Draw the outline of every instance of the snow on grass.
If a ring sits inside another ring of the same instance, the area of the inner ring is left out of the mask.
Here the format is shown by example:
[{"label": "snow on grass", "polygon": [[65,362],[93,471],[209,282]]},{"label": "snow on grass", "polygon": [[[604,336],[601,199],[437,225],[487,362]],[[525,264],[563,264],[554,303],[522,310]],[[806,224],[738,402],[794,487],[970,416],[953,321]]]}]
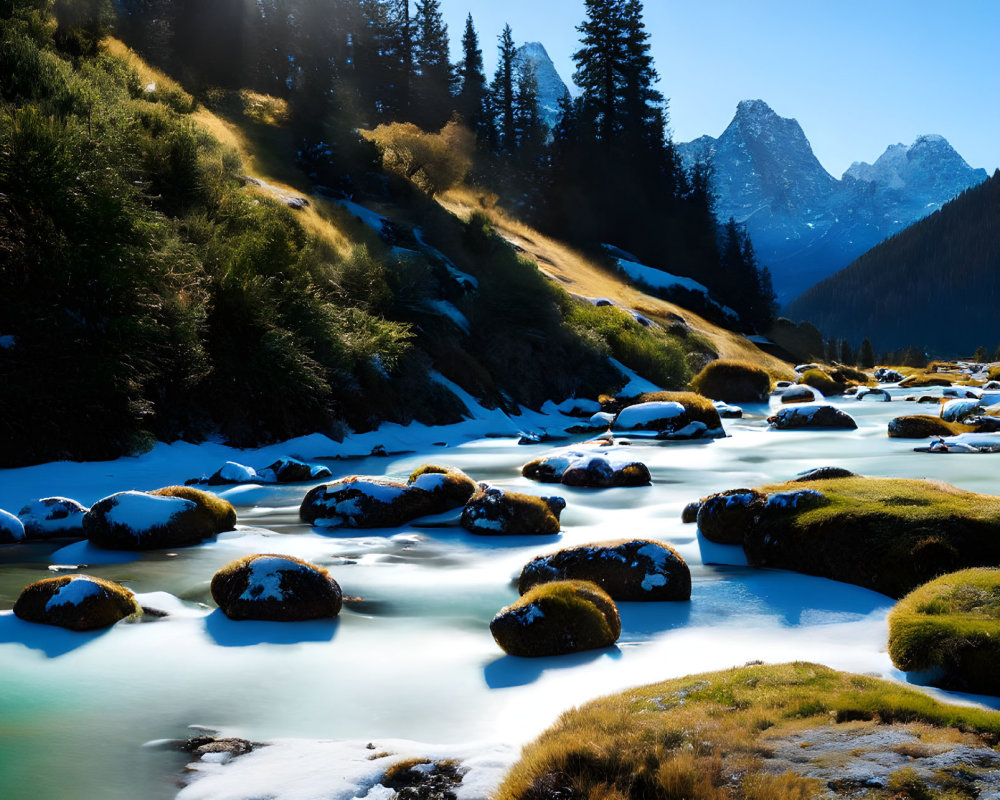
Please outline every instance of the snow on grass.
[{"label": "snow on grass", "polygon": [[388,219],[365,207],[346,199],[338,199],[333,201],[344,207],[352,214],[360,219],[365,224],[372,228],[376,233],[381,234],[384,227],[391,225]]},{"label": "snow on grass", "polygon": [[618,396],[629,397],[633,397],[640,394],[661,391],[661,387],[644,378],[614,358],[608,358],[611,365],[621,373],[628,381],[624,387],[618,392]]},{"label": "snow on grass", "polygon": [[578,413],[591,415],[600,412],[601,408],[600,403],[594,400],[583,398],[569,398],[555,407],[560,412],[566,414]]},{"label": "snow on grass", "polygon": [[668,291],[676,289],[680,289],[701,294],[705,297],[707,302],[714,306],[730,317],[737,318],[738,314],[731,309],[720,304],[712,298],[708,289],[702,284],[690,278],[674,275],[668,272],[619,257],[616,261],[618,271],[628,276],[632,281],[649,286],[655,290]]},{"label": "snow on grass", "polygon": [[438,259],[442,262],[453,279],[461,285],[473,288],[473,290],[478,289],[479,284],[478,279],[471,275],[458,269],[454,262],[450,259],[441,251],[426,242],[422,228],[416,226],[413,230],[414,237],[420,246],[427,252]]},{"label": "snow on grass", "polygon": [[99,585],[85,576],[72,576],[68,582],[59,587],[46,604],[46,611],[51,611],[58,607],[66,605],[77,605],[91,598],[98,597],[104,595],[104,589]]},{"label": "snow on grass", "polygon": [[129,491],[115,495],[116,503],[106,512],[105,516],[109,524],[124,526],[140,536],[154,528],[168,525],[176,516],[197,507],[196,503],[189,500],[177,497],[151,495],[134,491]]},{"label": "snow on grass", "polygon": [[427,304],[434,312],[451,320],[461,331],[467,335],[471,333],[471,324],[464,314],[453,304],[447,300],[439,299],[430,301]]},{"label": "snow on grass", "polygon": [[410,485],[416,488],[431,492],[435,491],[443,487],[449,481],[449,476],[443,473],[421,473]]}]

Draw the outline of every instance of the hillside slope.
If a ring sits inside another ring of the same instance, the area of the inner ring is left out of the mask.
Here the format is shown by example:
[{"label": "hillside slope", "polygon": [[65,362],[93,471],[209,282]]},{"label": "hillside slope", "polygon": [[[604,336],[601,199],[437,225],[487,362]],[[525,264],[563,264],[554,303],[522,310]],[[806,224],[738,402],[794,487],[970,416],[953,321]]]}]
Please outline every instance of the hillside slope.
[{"label": "hillside slope", "polygon": [[625,277],[574,249],[542,234],[488,203],[484,205],[481,193],[468,189],[450,191],[439,200],[442,206],[465,219],[475,211],[486,213],[504,238],[535,261],[541,271],[573,294],[591,298],[606,298],[625,308],[631,309],[661,324],[668,325],[676,317],[682,318],[690,328],[705,339],[721,358],[744,359],[758,363],[776,377],[788,377],[791,372],[789,364],[764,352],[744,336],[719,326],[683,307],[643,292],[630,283]]},{"label": "hillside slope", "polygon": [[915,345],[938,357],[968,356],[980,345],[992,348],[1000,337],[995,310],[1000,297],[1000,171],[983,183],[968,190],[936,212],[867,252],[846,268],[807,291],[789,305],[786,316],[796,319],[809,319],[827,336],[858,341],[868,335],[877,351],[896,350]]}]

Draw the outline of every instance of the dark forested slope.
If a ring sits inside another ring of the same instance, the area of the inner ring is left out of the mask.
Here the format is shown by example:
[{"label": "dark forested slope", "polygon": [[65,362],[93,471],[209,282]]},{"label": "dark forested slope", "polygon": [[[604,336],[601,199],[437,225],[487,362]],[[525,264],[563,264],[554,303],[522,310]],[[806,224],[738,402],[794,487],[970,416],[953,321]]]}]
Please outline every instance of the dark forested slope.
[{"label": "dark forested slope", "polygon": [[877,351],[883,352],[915,345],[936,356],[970,355],[980,344],[991,348],[1000,338],[996,311],[1000,298],[1000,171],[986,181],[964,193],[937,212],[878,245],[843,270],[805,292],[787,308],[787,317],[812,320],[827,337],[844,337],[855,340],[868,336]]}]

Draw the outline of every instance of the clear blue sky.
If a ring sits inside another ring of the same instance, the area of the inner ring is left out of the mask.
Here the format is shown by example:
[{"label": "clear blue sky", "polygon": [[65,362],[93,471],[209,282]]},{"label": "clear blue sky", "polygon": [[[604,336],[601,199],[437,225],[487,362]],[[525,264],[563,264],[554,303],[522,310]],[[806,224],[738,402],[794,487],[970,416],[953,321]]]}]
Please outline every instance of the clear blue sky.
[{"label": "clear blue sky", "polygon": [[[911,143],[919,134],[941,133],[971,165],[993,171],[1000,163],[1000,0],[687,0],[645,0],[645,18],[661,80],[658,87],[670,101],[670,121],[675,141],[686,141],[704,134],[718,136],[730,121],[740,99],[763,98],[779,115],[798,119],[823,166],[838,178],[853,160],[874,161],[890,143]],[[440,0],[457,57],[466,14],[471,12],[482,44],[489,78],[495,66],[496,37],[508,21],[517,42],[542,41],[568,85],[573,71],[572,56],[578,45],[577,25],[585,18],[583,0]]]}]

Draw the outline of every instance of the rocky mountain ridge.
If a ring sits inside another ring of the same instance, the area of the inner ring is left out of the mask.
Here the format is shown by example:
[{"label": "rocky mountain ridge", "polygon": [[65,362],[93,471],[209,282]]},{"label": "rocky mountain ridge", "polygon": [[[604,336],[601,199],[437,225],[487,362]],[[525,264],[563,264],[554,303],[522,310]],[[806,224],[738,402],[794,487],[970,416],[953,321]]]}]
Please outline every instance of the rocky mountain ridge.
[{"label": "rocky mountain ridge", "polygon": [[920,136],[912,145],[892,144],[874,164],[855,162],[839,180],[828,173],[816,158],[798,121],[777,115],[763,100],[742,100],[731,123],[717,139],[707,136],[677,146],[686,166],[707,157],[713,165],[713,189],[717,197],[717,214],[722,221],[732,217],[747,227],[762,262],[769,266],[780,301],[785,304],[809,287],[832,274],[880,242],[936,210],[970,186],[979,184],[988,177],[984,169],[972,169],[941,135]]},{"label": "rocky mountain ridge", "polygon": [[539,42],[526,42],[519,47],[516,52],[516,58],[520,61],[527,61],[533,65],[538,83],[538,96],[543,120],[551,130],[558,121],[560,115],[559,108],[559,101],[568,91],[568,87],[559,74],[544,46]]}]

